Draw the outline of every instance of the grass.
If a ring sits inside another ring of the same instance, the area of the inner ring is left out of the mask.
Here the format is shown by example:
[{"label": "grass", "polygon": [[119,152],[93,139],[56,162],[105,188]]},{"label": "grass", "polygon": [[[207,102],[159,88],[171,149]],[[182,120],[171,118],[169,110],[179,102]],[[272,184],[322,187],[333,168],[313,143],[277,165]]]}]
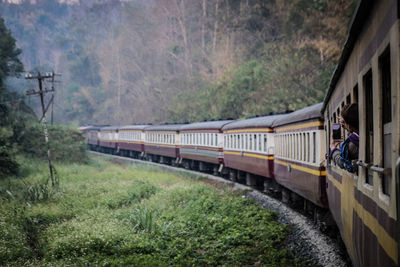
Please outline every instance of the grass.
[{"label": "grass", "polygon": [[105,266],[128,265],[138,266],[237,265],[291,266],[298,264],[283,247],[287,229],[276,222],[276,214],[259,207],[250,200],[242,198],[242,192],[233,192],[227,187],[216,188],[206,184],[200,180],[180,173],[164,172],[156,167],[127,165],[118,165],[106,160],[95,158],[87,165],[72,164],[55,166],[60,180],[60,186],[54,189],[47,185],[47,164],[43,162],[19,158],[22,163],[24,176],[19,178],[13,177],[0,181],[0,265],[21,266],[70,266],[94,265]]}]

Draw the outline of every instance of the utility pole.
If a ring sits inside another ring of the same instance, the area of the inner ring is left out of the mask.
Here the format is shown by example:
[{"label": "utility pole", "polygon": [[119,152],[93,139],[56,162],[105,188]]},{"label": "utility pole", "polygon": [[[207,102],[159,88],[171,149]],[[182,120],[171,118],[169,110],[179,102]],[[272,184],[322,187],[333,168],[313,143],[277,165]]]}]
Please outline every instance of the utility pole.
[{"label": "utility pole", "polygon": [[[46,121],[46,113],[49,107],[54,101],[54,95],[52,95],[52,97],[50,101],[47,106],[48,107],[45,107],[44,98],[45,94],[50,92],[54,92],[55,91],[54,86],[54,77],[55,75],[59,75],[61,74],[56,74],[53,72],[42,75],[41,75],[39,71],[37,76],[30,75],[32,74],[26,74],[25,79],[38,79],[39,89],[38,91],[33,90],[29,90],[25,93],[29,96],[32,95],[39,95],[41,100],[42,113],[42,117],[40,120],[43,126],[45,138],[45,140],[47,148],[47,154],[49,166],[51,180],[52,186],[53,188],[55,185],[55,180],[53,171],[53,167],[51,162],[51,158],[50,147],[48,137],[48,131]],[[43,81],[44,81],[51,78],[52,80],[52,86],[50,90],[46,88],[43,91]]]}]

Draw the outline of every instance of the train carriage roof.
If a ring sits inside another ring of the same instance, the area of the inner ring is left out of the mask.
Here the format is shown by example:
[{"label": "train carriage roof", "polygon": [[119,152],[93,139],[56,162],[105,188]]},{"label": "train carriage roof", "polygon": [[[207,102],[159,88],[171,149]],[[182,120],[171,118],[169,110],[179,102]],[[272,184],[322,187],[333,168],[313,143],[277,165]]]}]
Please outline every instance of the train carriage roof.
[{"label": "train carriage roof", "polygon": [[313,105],[284,115],[283,117],[278,119],[273,123],[273,128],[278,127],[283,125],[295,123],[303,121],[305,121],[318,118],[322,119],[322,115],[321,110],[323,103],[319,103],[314,105]]},{"label": "train carriage roof", "polygon": [[93,126],[89,126],[87,129],[87,131],[98,131],[102,128],[110,125],[91,125]]},{"label": "train carriage roof", "polygon": [[115,126],[108,126],[104,127],[102,127],[101,126],[100,131],[108,131],[117,130],[121,127]]},{"label": "train carriage roof", "polygon": [[118,129],[122,130],[143,130],[147,127],[152,126],[150,125],[125,125],[127,126],[123,126]]},{"label": "train carriage roof", "polygon": [[364,25],[368,19],[370,14],[373,9],[373,5],[378,1],[375,0],[361,0],[358,4],[353,16],[351,22],[348,33],[341,56],[332,76],[328,89],[324,99],[322,108],[322,112],[324,112],[326,108],[331,96],[337,85],[344,70],[348,60],[350,57],[356,42],[361,32]]},{"label": "train carriage roof", "polygon": [[150,126],[145,128],[145,131],[179,131],[184,124],[165,124],[163,125],[156,125]]},{"label": "train carriage roof", "polygon": [[184,124],[181,128],[181,131],[190,130],[221,130],[223,126],[235,121],[231,120],[223,120],[221,121],[214,121],[198,122],[185,125]]},{"label": "train carriage roof", "polygon": [[274,115],[259,117],[235,121],[226,125],[222,128],[223,131],[235,129],[257,128],[268,127],[266,128],[271,128],[275,120],[276,120],[286,115],[283,114],[279,114],[281,115]]}]

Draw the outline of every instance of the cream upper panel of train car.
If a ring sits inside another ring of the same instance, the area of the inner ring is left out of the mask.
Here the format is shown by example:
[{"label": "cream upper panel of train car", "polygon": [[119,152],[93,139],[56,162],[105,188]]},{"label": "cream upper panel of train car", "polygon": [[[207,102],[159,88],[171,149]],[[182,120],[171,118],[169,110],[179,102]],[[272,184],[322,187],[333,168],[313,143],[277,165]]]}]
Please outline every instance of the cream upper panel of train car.
[{"label": "cream upper panel of train car", "polygon": [[274,135],[275,143],[275,158],[281,158],[316,166],[324,165],[324,161],[326,152],[325,145],[324,124],[321,112],[322,102],[296,111],[286,115],[282,118],[275,121],[273,125],[275,133]]}]

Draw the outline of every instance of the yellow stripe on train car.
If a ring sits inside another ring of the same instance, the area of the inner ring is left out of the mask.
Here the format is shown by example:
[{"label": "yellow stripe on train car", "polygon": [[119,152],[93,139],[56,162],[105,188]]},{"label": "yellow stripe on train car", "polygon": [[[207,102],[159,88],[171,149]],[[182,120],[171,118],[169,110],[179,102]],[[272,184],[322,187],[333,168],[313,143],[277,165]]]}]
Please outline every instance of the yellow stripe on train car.
[{"label": "yellow stripe on train car", "polygon": [[[390,258],[398,265],[398,244],[386,231],[379,223],[375,217],[370,213],[354,198],[354,194],[352,194],[352,202],[355,203],[354,208],[358,216],[363,222],[365,226],[367,226],[377,239],[380,245]],[[330,175],[326,176],[336,188],[344,195],[343,189],[343,185]]]},{"label": "yellow stripe on train car", "polygon": [[246,152],[240,153],[242,152],[230,151],[224,151],[224,154],[228,154],[242,156],[258,158],[262,159],[273,160],[274,158],[274,156],[269,156],[257,154]]},{"label": "yellow stripe on train car", "polygon": [[326,175],[326,171],[322,171],[313,169],[298,165],[292,163],[279,160],[275,159],[275,161],[274,162],[281,165],[286,166],[289,164],[292,169],[294,169],[305,172],[318,176],[324,176]]}]

